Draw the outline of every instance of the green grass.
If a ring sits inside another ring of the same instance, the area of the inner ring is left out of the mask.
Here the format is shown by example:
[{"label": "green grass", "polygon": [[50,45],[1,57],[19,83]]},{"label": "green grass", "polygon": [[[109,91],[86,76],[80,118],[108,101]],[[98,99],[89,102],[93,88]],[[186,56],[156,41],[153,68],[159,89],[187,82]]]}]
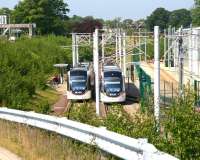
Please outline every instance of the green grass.
[{"label": "green grass", "polygon": [[43,90],[37,90],[36,93],[30,101],[29,103],[32,105],[36,105],[37,106],[39,104],[41,103],[39,102],[46,101],[51,105],[58,101],[59,97],[59,95],[57,91],[49,87],[47,89]]},{"label": "green grass", "polygon": [[102,155],[105,159],[110,159],[110,160],[114,159],[113,157],[104,153],[94,146],[87,145],[74,140],[69,138],[64,137],[60,135],[39,129],[30,127],[25,125],[18,124],[2,120],[0,120],[0,146],[8,149],[12,152],[19,156],[23,159],[28,160],[94,160],[101,159]]},{"label": "green grass", "polygon": [[47,88],[43,90],[39,89],[41,90],[36,90],[36,94],[30,99],[27,105],[27,110],[33,110],[33,111],[45,114],[47,114],[51,112],[52,105],[56,103],[59,99],[59,95],[57,91],[49,87],[47,87]]}]

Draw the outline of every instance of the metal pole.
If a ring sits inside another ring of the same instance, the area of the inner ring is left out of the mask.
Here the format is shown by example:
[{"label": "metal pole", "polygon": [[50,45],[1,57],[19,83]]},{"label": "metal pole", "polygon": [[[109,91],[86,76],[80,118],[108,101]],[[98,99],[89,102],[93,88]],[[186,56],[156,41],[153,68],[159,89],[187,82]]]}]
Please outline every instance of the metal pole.
[{"label": "metal pole", "polygon": [[174,97],[174,96],[173,92],[174,94],[174,89],[173,82],[171,83],[172,85],[172,101]]},{"label": "metal pole", "polygon": [[98,29],[95,29],[93,45],[93,54],[94,58],[93,63],[94,63],[95,79],[95,83],[96,99],[96,113],[99,117],[100,113],[100,102],[99,104],[100,97],[99,92],[100,94],[99,89],[99,55],[98,40]]},{"label": "metal pole", "polygon": [[73,67],[75,67],[76,63],[76,52],[75,54],[76,50],[76,47],[75,40],[76,42],[75,37],[75,33],[72,33],[72,55]]},{"label": "metal pole", "polygon": [[116,65],[118,62],[118,31],[117,29],[116,38]]},{"label": "metal pole", "polygon": [[119,55],[120,63],[120,67],[122,70],[122,41],[121,30],[119,33],[119,40],[118,38],[119,42]]},{"label": "metal pole", "polygon": [[79,49],[78,43],[77,39],[78,41],[77,34],[75,39],[76,53],[76,67],[79,63]]},{"label": "metal pole", "polygon": [[164,91],[164,107],[166,104],[166,90],[165,83],[166,83],[164,79],[164,89],[163,87]]},{"label": "metal pole", "polygon": [[[7,24],[7,16],[5,16],[4,21],[5,23],[2,24]],[[9,16],[10,18],[10,15]],[[10,20],[9,21],[10,23]]]},{"label": "metal pole", "polygon": [[170,26],[168,29],[168,37],[167,35],[168,41],[168,48],[167,46],[168,50],[167,48],[168,52],[168,67],[170,67]]},{"label": "metal pole", "polygon": [[146,35],[147,37],[146,31],[145,29],[145,63],[147,60],[147,38]]},{"label": "metal pole", "polygon": [[198,65],[199,57],[199,43],[198,45],[199,41],[199,36],[198,38],[199,34],[199,31],[196,29],[194,29],[193,32],[193,39],[192,37],[193,45],[192,52],[193,58],[193,62],[192,60],[193,64],[193,74],[197,76],[198,74],[199,76],[199,63]]},{"label": "metal pole", "polygon": [[176,41],[175,35],[176,29],[177,28],[173,27],[172,38],[173,52],[173,66],[175,69],[176,71],[176,48],[173,44],[175,40]]},{"label": "metal pole", "polygon": [[130,75],[130,71],[128,67],[128,90],[129,92],[130,84],[130,79],[129,81]]},{"label": "metal pole", "polygon": [[141,34],[140,31],[141,33],[141,29],[139,27],[139,59],[141,63],[141,36],[140,38]]},{"label": "metal pole", "polygon": [[30,39],[33,35],[33,25],[31,24],[29,24],[29,37]]},{"label": "metal pole", "polygon": [[104,65],[104,57],[105,51],[104,53],[105,49],[104,47],[105,45],[105,36],[106,35],[102,34],[102,65]]},{"label": "metal pole", "polygon": [[173,52],[173,66],[175,69],[176,71],[176,47],[173,43],[175,42],[173,41],[176,41],[175,33],[176,29],[177,28],[173,27],[173,31],[172,35],[173,39],[172,38]]},{"label": "metal pole", "polygon": [[123,69],[124,75],[126,78],[126,34],[124,31],[123,36]]},{"label": "metal pole", "polygon": [[178,41],[179,55],[179,96],[182,97],[183,93],[183,59],[184,57],[182,43],[183,45],[182,32],[182,26],[179,30],[179,37]]},{"label": "metal pole", "polygon": [[11,26],[10,28],[11,22],[11,18],[10,17],[11,17],[9,13],[9,37],[11,36]]},{"label": "metal pole", "polygon": [[166,29],[164,29],[164,56],[165,54],[164,59],[164,66],[166,66],[166,55],[167,57],[166,53],[167,49],[167,44],[166,33]]},{"label": "metal pole", "polygon": [[76,65],[80,64],[79,63],[79,47],[77,43],[76,45]]},{"label": "metal pole", "polygon": [[192,85],[192,81],[193,67],[193,61],[192,63],[193,59],[193,54],[192,56],[193,46],[192,40],[193,38],[192,34],[193,32],[192,25],[190,25],[190,32],[188,40],[189,38],[189,42],[188,46],[189,44],[188,55],[188,59],[189,63],[187,64],[189,64],[190,78],[190,82]]},{"label": "metal pole", "polygon": [[159,131],[159,125],[160,109],[160,66],[159,53],[160,55],[159,50],[159,26],[155,26],[154,29],[154,114],[156,122],[157,131]]}]

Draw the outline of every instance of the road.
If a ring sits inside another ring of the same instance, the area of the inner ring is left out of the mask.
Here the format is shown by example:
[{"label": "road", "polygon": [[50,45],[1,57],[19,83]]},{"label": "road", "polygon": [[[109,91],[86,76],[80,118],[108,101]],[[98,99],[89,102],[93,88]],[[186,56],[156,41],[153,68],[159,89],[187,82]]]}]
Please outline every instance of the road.
[{"label": "road", "polygon": [[1,147],[0,148],[0,160],[23,160],[16,155],[5,149]]}]

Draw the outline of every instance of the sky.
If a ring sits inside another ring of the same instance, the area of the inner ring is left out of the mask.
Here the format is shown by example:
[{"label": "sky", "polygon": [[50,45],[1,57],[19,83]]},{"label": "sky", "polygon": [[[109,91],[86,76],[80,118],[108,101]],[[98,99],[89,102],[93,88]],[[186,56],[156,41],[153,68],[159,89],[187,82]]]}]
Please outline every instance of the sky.
[{"label": "sky", "polygon": [[[113,19],[116,17],[121,17],[122,19],[126,19],[128,18],[136,20],[143,18],[145,18],[151,14],[155,9],[159,7],[163,7],[171,11],[176,9],[185,8],[189,9],[193,7],[194,0],[66,0],[64,1],[68,3],[70,10],[69,16],[75,15],[84,16],[93,16],[97,18],[109,19]],[[12,8],[17,4],[19,0],[0,0],[0,8],[3,7],[7,7]]]}]

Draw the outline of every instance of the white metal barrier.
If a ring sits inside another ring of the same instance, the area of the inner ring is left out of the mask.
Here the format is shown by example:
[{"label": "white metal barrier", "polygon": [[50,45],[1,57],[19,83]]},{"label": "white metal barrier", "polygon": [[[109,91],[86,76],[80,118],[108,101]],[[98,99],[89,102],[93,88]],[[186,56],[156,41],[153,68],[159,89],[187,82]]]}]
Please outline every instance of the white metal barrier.
[{"label": "white metal barrier", "polygon": [[99,128],[69,120],[65,118],[61,118],[47,115],[40,114],[32,112],[27,112],[21,111],[5,108],[0,108],[0,119],[2,119],[14,122],[25,124],[57,133],[74,139],[91,145],[96,145],[101,149],[120,158],[130,160],[177,160],[177,158],[165,153],[159,151],[151,144],[147,143],[147,141],[143,139],[135,139],[122,135],[107,130],[103,127],[99,127]]}]

